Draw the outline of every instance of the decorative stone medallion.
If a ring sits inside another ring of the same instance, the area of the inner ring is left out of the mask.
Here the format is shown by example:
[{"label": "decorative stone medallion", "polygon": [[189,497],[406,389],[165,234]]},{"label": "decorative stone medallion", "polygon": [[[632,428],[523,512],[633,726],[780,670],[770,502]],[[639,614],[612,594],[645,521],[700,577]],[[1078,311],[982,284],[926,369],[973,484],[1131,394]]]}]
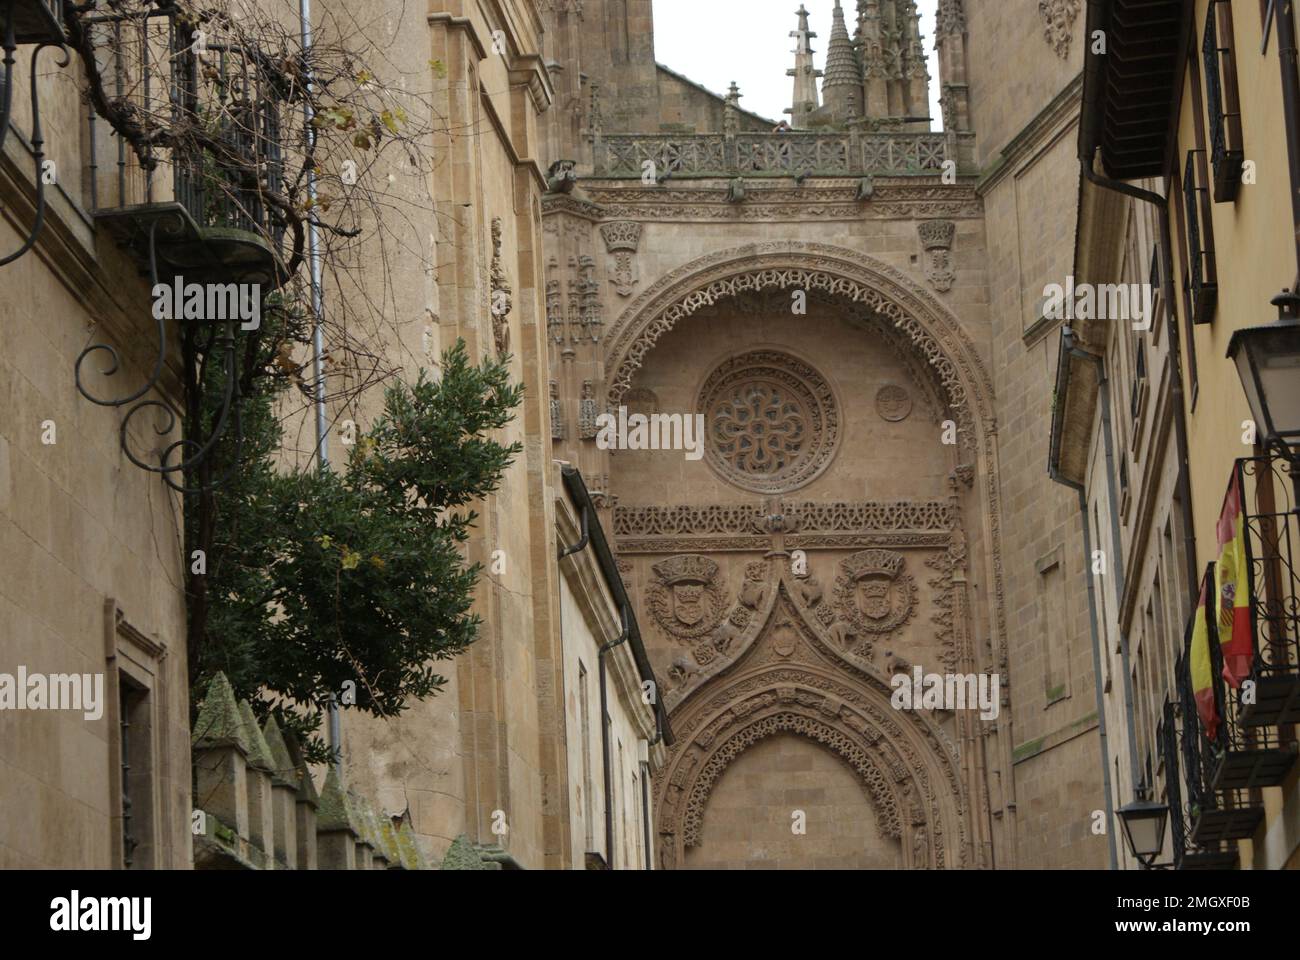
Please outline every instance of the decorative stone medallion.
[{"label": "decorative stone medallion", "polygon": [[652,569],[657,579],[648,594],[649,607],[660,628],[670,636],[686,642],[694,642],[710,634],[719,626],[726,611],[726,601],[719,579],[719,565],[708,558],[696,555],[681,555],[655,564]]},{"label": "decorative stone medallion", "polygon": [[723,363],[707,379],[701,390],[697,409],[703,411],[707,424],[706,459],[720,475],[740,488],[762,493],[787,493],[811,483],[829,466],[840,438],[840,417],[834,393],[822,375],[800,359],[778,351],[762,350],[747,353]]},{"label": "decorative stone medallion", "polygon": [[905,561],[901,554],[882,550],[869,550],[855,554],[841,562],[835,589],[834,606],[841,617],[857,632],[878,635],[887,635],[906,625],[914,614],[918,596],[917,587],[912,577],[904,572]]},{"label": "decorative stone medallion", "polygon": [[896,384],[883,386],[876,396],[876,408],[880,417],[887,422],[902,422],[911,414],[913,407],[913,400],[906,389]]}]

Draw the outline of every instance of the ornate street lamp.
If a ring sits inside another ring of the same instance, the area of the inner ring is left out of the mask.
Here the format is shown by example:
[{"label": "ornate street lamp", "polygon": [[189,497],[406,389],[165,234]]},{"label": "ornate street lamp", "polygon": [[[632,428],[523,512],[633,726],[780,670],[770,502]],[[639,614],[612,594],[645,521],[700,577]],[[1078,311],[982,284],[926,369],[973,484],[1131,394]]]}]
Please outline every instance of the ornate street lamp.
[{"label": "ornate street lamp", "polygon": [[1141,863],[1144,869],[1152,869],[1164,846],[1164,838],[1170,812],[1167,805],[1146,800],[1145,791],[1140,791],[1136,800],[1117,811],[1131,855]]},{"label": "ornate street lamp", "polygon": [[34,222],[31,231],[16,251],[0,258],[0,267],[18,259],[32,249],[44,225],[46,208],[45,189],[50,179],[47,175],[37,82],[37,71],[40,52],[50,46],[63,51],[59,67],[67,67],[70,62],[61,21],[61,4],[56,0],[0,0],[0,47],[3,51],[3,71],[0,75],[0,151],[4,147],[9,131],[12,111],[15,53],[19,45],[36,45],[30,65],[32,127],[31,132],[31,148],[34,160],[36,197]]},{"label": "ornate street lamp", "polygon": [[1271,302],[1280,311],[1277,322],[1236,330],[1231,339],[1227,356],[1235,363],[1256,423],[1262,433],[1264,447],[1277,451],[1287,461],[1296,489],[1295,511],[1300,514],[1300,293],[1285,290]]}]

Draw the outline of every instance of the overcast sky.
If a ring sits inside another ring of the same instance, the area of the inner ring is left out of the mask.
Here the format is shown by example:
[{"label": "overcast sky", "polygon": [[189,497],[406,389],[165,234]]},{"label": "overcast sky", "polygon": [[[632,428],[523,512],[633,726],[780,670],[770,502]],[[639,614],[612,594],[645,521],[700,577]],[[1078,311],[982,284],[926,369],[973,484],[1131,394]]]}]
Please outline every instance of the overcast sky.
[{"label": "overcast sky", "polygon": [[[799,0],[654,0],[656,56],[660,62],[716,92],[724,94],[733,80],[740,86],[744,108],[778,121],[792,102],[793,80],[784,74],[794,63],[794,40],[787,35],[796,28]],[[918,0],[924,44],[930,64],[933,129],[939,129],[939,86],[933,48],[936,0]],[[811,15],[810,26],[819,36],[812,42],[818,69],[824,68],[826,47],[829,41],[834,0],[803,0]],[[843,3],[851,35],[855,26],[856,4],[850,0]]]}]

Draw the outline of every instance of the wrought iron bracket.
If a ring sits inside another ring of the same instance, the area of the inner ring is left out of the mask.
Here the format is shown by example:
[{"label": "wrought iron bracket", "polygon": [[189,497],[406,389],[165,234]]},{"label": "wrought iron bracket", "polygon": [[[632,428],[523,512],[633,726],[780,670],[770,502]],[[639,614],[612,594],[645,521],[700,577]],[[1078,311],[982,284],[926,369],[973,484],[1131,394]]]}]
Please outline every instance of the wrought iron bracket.
[{"label": "wrought iron bracket", "polygon": [[0,0],[0,15],[3,19],[0,29],[0,46],[3,50],[2,69],[0,76],[0,152],[4,147],[11,127],[16,49],[20,45],[37,45],[30,63],[30,93],[32,117],[31,143],[34,162],[34,179],[36,192],[35,215],[31,229],[17,250],[0,258],[0,267],[14,262],[32,249],[44,227],[47,183],[46,162],[37,75],[40,55],[47,47],[61,50],[60,68],[67,68],[70,60],[57,10],[57,0]]},{"label": "wrought iron bracket", "polygon": [[[115,399],[95,395],[83,383],[82,364],[93,355],[104,354],[108,362],[100,372],[103,377],[114,377],[122,368],[121,356],[113,345],[94,343],[83,350],[75,364],[75,387],[83,397],[96,405],[117,408],[130,407],[122,419],[119,434],[120,449],[137,468],[159,475],[168,487],[182,494],[206,493],[222,485],[238,466],[244,440],[240,407],[239,366],[234,322],[226,320],[214,344],[214,354],[220,356],[224,369],[224,392],[214,426],[207,437],[199,439],[183,437],[156,451],[156,463],[147,460],[132,449],[130,431],[133,420],[147,409],[162,415],[162,425],[153,427],[158,437],[169,436],[183,418],[169,402],[144,398],[159,385],[165,367],[167,354],[167,321],[155,313],[158,348],[152,370],[145,383],[131,394]],[[183,478],[195,472],[231,429],[234,433],[236,449],[231,465],[223,475],[204,485],[187,487]],[[184,231],[176,218],[156,217],[147,226],[147,258],[151,289],[159,284],[158,243],[160,230]]]}]

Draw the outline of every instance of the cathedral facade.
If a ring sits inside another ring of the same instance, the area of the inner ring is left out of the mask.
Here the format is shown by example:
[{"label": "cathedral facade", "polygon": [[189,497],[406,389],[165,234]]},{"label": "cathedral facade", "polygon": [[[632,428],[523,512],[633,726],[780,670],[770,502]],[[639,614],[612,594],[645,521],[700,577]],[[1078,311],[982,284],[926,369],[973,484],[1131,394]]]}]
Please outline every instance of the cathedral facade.
[{"label": "cathedral facade", "polygon": [[[1040,11],[972,0],[943,0],[934,37],[923,37],[915,2],[888,0],[800,8],[792,20],[793,53],[791,106],[782,122],[742,110],[738,88],[714,95],[656,60],[650,0],[546,3],[546,55],[558,96],[547,116],[551,179],[543,204],[552,432],[557,457],[578,465],[594,492],[661,684],[677,740],[654,782],[658,868],[811,867],[932,868],[1105,865],[1108,840],[1090,829],[1104,800],[1077,513],[1041,471],[1054,361],[1040,299],[1044,280],[1069,273],[1078,172],[1071,150],[1078,113],[1078,2],[1042,3]],[[897,677],[996,679],[993,709],[898,709]],[[672,449],[672,428],[702,414],[701,450]],[[600,427],[616,420],[650,432],[612,444]],[[942,90],[943,128],[927,114],[932,83]],[[1015,50],[1022,70],[1011,74],[996,48]],[[830,38],[823,57],[812,26]]]}]

